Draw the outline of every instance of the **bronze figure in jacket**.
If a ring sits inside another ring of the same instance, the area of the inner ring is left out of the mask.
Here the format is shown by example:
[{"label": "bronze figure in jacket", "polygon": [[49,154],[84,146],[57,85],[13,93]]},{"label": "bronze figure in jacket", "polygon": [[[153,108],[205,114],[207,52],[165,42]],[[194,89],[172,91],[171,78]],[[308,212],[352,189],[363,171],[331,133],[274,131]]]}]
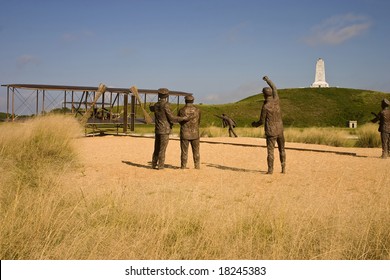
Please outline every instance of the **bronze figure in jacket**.
[{"label": "bronze figure in jacket", "polygon": [[382,110],[378,114],[372,113],[376,117],[371,121],[374,123],[379,122],[379,126],[378,130],[381,134],[382,152],[382,158],[385,159],[389,156],[390,156],[390,110],[389,105],[390,107],[390,101],[385,98],[385,99],[382,100],[381,104]]},{"label": "bronze figure in jacket", "polygon": [[195,98],[191,95],[185,97],[185,106],[179,110],[178,116],[183,117],[187,117],[189,120],[180,121],[181,128],[180,129],[180,136],[181,158],[181,168],[186,170],[187,166],[188,156],[188,151],[189,145],[191,145],[193,157],[194,165],[196,169],[200,169],[200,139],[199,128],[201,116],[200,110],[193,103]]},{"label": "bronze figure in jacket", "polygon": [[165,88],[160,88],[158,91],[158,95],[159,101],[151,107],[150,105],[150,111],[154,112],[155,118],[155,137],[154,150],[152,158],[152,168],[157,169],[164,169],[165,157],[166,150],[169,142],[169,135],[171,132],[172,127],[175,122],[186,120],[186,118],[175,116],[172,112],[169,106],[168,99],[169,94],[169,90]]},{"label": "bronze figure in jacket", "polygon": [[273,174],[274,158],[274,154],[275,144],[277,141],[279,153],[282,171],[282,173],[286,173],[286,159],[285,146],[284,131],[282,119],[282,115],[280,106],[280,102],[276,87],[274,83],[265,75],[262,80],[266,81],[269,87],[264,87],[262,91],[265,100],[262,107],[260,115],[260,119],[258,121],[252,122],[252,126],[257,127],[264,124],[267,146],[267,161],[268,169],[267,174]]}]

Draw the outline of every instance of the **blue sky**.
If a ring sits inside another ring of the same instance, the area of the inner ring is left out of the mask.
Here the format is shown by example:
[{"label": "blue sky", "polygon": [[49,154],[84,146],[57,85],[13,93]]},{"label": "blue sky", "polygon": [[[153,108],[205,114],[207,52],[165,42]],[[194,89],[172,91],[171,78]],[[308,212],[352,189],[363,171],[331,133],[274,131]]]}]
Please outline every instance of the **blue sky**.
[{"label": "blue sky", "polygon": [[[215,104],[233,102],[260,92],[265,85],[262,76],[267,75],[281,88],[309,87],[314,81],[316,59],[321,58],[325,60],[326,80],[332,86],[365,89],[390,92],[390,0],[334,0],[320,1],[298,0],[294,1],[214,0],[165,0],[92,1],[78,0],[56,1],[42,0],[28,1],[16,0],[10,1],[0,0],[0,84],[25,83],[95,86],[102,82],[109,86],[156,89],[161,87],[194,93],[197,103]],[[6,87],[0,87],[0,111],[4,109]]]}]

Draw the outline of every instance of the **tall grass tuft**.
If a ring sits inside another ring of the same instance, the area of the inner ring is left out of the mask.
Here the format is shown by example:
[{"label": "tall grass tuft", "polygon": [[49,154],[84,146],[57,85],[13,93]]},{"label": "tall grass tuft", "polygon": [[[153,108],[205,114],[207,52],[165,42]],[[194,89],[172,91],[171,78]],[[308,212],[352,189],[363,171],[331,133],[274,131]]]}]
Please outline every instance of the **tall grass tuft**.
[{"label": "tall grass tuft", "polygon": [[285,128],[285,137],[286,141],[291,142],[326,145],[338,147],[346,147],[353,146],[350,137],[350,133],[345,129],[327,128],[314,127],[310,128]]},{"label": "tall grass tuft", "polygon": [[0,152],[1,158],[7,162],[5,168],[11,168],[14,182],[17,181],[20,185],[34,187],[50,184],[50,182],[45,182],[48,178],[48,174],[56,173],[66,167],[71,165],[76,154],[72,145],[72,140],[75,136],[80,135],[81,129],[75,119],[62,116],[50,115],[52,116],[40,117],[21,123],[13,123],[7,124],[1,127],[2,132],[0,138]]},{"label": "tall grass tuft", "polygon": [[[228,137],[229,135],[228,128],[219,127],[215,126],[208,126],[210,127],[206,127],[200,128],[200,136],[203,137]],[[258,138],[260,137],[264,137],[264,129],[261,129],[249,127],[236,127],[234,130],[239,137],[254,137]]]},{"label": "tall grass tuft", "polygon": [[381,143],[380,132],[378,132],[378,124],[376,124],[368,123],[358,128],[357,132],[358,138],[356,145],[357,147],[368,148],[372,148],[381,147]]},{"label": "tall grass tuft", "polygon": [[[311,127],[307,128],[287,127],[284,130],[285,140],[288,142],[325,145],[339,147],[362,147],[367,148],[380,147],[381,143],[380,134],[377,130],[378,125],[376,124],[367,123],[356,129],[333,127]],[[200,127],[200,137],[229,137],[228,128],[213,125],[206,127]],[[263,127],[258,128],[248,127],[236,127],[235,131],[239,137],[245,137],[264,138],[265,136]],[[154,134],[154,127],[150,126],[145,126],[136,128],[136,132],[142,135],[150,134]],[[179,135],[180,131],[180,126],[178,125],[173,126],[172,134]]]},{"label": "tall grass tuft", "polygon": [[58,191],[64,181],[64,177],[73,167],[76,161],[77,155],[73,146],[73,138],[81,133],[81,128],[74,118],[69,118],[62,116],[49,115],[51,116],[40,117],[21,123],[8,123],[0,126],[0,157],[2,161],[0,168],[0,196],[1,222],[0,231],[1,259],[39,258],[50,242],[56,242],[63,229],[61,225],[66,219],[61,218],[68,210],[63,208],[64,202],[63,191]]}]

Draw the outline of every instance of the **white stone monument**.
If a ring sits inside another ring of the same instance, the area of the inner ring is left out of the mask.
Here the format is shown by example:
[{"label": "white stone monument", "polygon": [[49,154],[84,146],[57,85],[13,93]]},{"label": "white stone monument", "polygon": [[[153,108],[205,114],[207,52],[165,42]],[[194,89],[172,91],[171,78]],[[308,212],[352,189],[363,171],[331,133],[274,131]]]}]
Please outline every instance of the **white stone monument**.
[{"label": "white stone monument", "polygon": [[329,84],[326,82],[325,77],[325,67],[324,60],[321,58],[319,58],[316,63],[316,67],[315,80],[311,87],[329,87]]}]

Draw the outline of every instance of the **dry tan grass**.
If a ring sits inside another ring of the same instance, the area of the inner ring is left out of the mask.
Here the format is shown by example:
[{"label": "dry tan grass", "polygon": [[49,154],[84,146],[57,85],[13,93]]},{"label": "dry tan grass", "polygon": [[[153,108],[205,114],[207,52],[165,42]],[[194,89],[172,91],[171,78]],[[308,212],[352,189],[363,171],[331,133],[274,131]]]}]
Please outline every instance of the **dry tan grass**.
[{"label": "dry tan grass", "polygon": [[[381,149],[333,148],[338,151],[356,152],[359,157],[305,151],[287,150],[287,174],[266,175],[266,150],[262,147],[239,146],[205,143],[201,144],[201,170],[194,170],[190,161],[188,170],[177,169],[180,165],[179,142],[173,138],[169,143],[165,171],[151,170],[149,163],[153,149],[153,139],[147,138],[106,136],[74,139],[66,135],[65,141],[75,142],[78,162],[74,169],[51,160],[51,170],[55,169],[55,177],[46,168],[50,181],[41,176],[38,182],[51,182],[43,185],[16,181],[13,175],[15,169],[2,166],[1,189],[1,227],[0,231],[1,259],[390,259],[390,160],[379,159]],[[215,138],[208,141],[238,144],[264,145],[264,139],[252,138]],[[300,148],[331,149],[323,145],[299,145]],[[13,142],[2,140],[0,148],[9,150]],[[299,144],[287,143],[287,147],[294,147]],[[276,172],[280,164],[275,160]],[[8,157],[8,163],[14,162]]]}]

